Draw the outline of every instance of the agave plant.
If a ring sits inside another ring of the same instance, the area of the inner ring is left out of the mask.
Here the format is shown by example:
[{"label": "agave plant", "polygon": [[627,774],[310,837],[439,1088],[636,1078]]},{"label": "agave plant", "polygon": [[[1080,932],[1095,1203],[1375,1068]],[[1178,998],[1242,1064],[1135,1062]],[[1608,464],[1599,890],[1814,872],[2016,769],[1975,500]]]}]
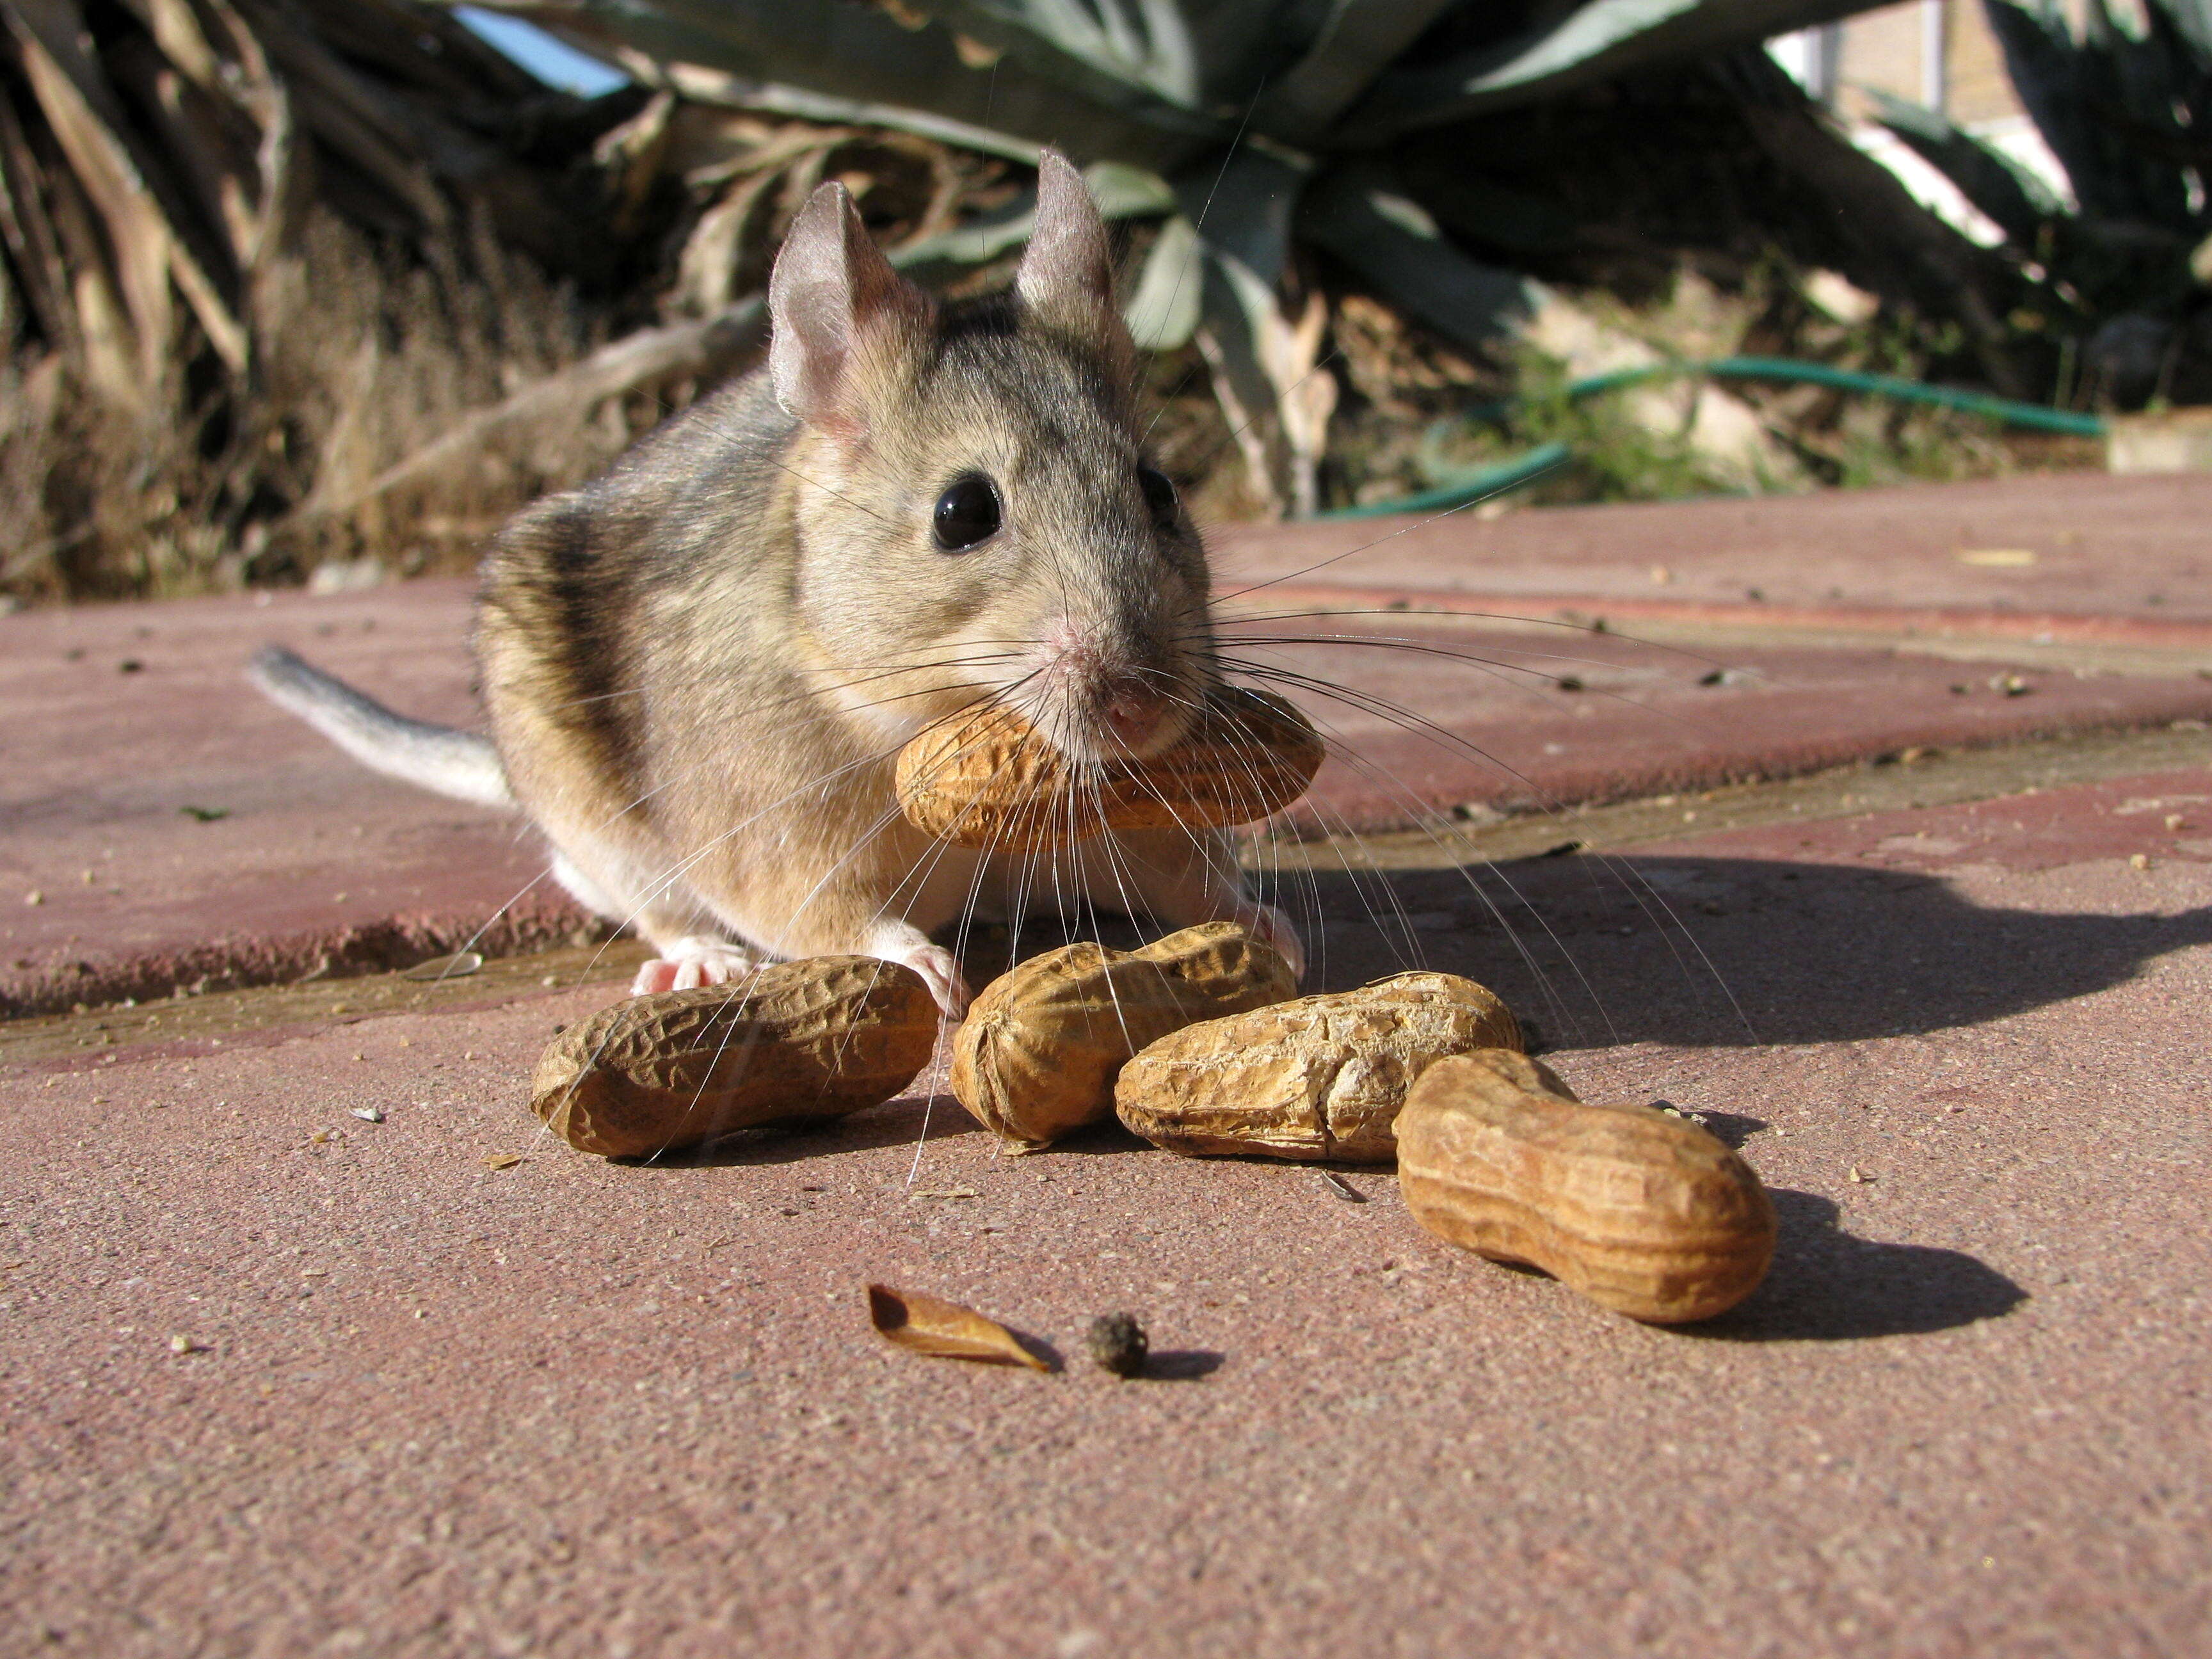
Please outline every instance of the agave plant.
[{"label": "agave plant", "polygon": [[[1986,9],[2021,101],[2063,169],[2075,202],[2071,208],[2039,177],[1935,112],[1889,99],[1882,104],[1884,125],[1947,175],[2004,234],[2006,250],[2033,287],[2028,315],[2062,340],[2067,362],[2081,357],[2094,377],[2081,393],[2107,392],[2126,402],[2175,388],[2178,373],[2187,370],[2185,329],[2200,304],[2205,271],[2191,264],[2212,233],[2212,0],[2148,0],[2124,15],[2108,0],[2094,0],[2077,34],[2056,6],[1986,0]],[[2184,385],[2183,392],[2212,393],[2212,385]]]},{"label": "agave plant", "polygon": [[[1583,0],[1580,4],[1419,0],[487,0],[655,83],[696,100],[902,129],[1018,159],[1052,142],[1088,163],[1109,212],[1158,222],[1128,308],[1137,339],[1158,350],[1196,342],[1250,464],[1258,494],[1280,509],[1310,513],[1334,382],[1316,370],[1322,321],[1309,297],[1286,295],[1285,275],[1301,241],[1328,251],[1385,298],[1449,337],[1474,344],[1489,340],[1528,293],[1520,272],[1470,256],[1439,224],[1439,210],[1393,168],[1391,148],[1410,136],[1541,101],[1648,66],[1753,45],[1772,34],[1862,9],[1869,0]],[[1024,234],[1025,209],[1020,205],[927,252],[927,258],[995,257]]]},{"label": "agave plant", "polygon": [[1596,282],[1623,247],[1665,270],[1729,204],[1735,258],[1794,217],[1805,258],[1996,340],[2019,278],[1915,207],[1891,177],[1835,134],[1755,44],[1772,32],[1851,11],[1867,0],[490,0],[625,68],[633,83],[591,99],[549,91],[428,0],[0,0],[0,592],[135,592],[296,575],[331,556],[447,560],[519,498],[578,479],[754,349],[767,264],[792,212],[823,177],[867,181],[862,212],[897,263],[939,286],[986,283],[1029,234],[1028,167],[1044,142],[1074,154],[1109,216],[1137,222],[1128,307],[1139,340],[1199,356],[1263,506],[1312,512],[1340,381],[1322,356],[1346,337],[1321,294],[1372,295],[1459,345],[1485,343],[1528,295],[1528,274]]}]

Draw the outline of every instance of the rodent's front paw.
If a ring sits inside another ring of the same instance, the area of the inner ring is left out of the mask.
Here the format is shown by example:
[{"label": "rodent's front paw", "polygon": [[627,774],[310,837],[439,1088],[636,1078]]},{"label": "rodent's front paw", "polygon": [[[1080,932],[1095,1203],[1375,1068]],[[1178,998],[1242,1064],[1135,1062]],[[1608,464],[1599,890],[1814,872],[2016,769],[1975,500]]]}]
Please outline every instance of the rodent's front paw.
[{"label": "rodent's front paw", "polygon": [[633,981],[629,994],[639,995],[725,983],[758,967],[758,957],[728,941],[702,937],[682,938],[665,948],[667,955],[641,963]]},{"label": "rodent's front paw", "polygon": [[866,946],[868,954],[910,968],[922,978],[942,1012],[956,1021],[965,1013],[971,994],[957,960],[949,950],[931,943],[926,935],[905,921],[885,921],[873,929]]},{"label": "rodent's front paw", "polygon": [[913,969],[924,980],[945,1015],[952,1019],[958,1020],[965,1012],[972,995],[957,960],[949,950],[934,945],[923,945],[893,958]]},{"label": "rodent's front paw", "polygon": [[1236,907],[1231,919],[1243,925],[1255,940],[1271,946],[1285,959],[1295,978],[1303,979],[1305,967],[1305,951],[1300,934],[1286,914],[1273,905],[1243,902]]}]

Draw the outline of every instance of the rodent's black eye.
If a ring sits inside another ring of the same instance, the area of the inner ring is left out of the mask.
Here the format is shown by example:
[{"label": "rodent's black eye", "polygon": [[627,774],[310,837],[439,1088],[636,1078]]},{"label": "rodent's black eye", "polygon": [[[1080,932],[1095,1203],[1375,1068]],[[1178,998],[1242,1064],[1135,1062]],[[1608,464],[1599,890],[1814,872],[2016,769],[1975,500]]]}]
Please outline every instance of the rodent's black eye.
[{"label": "rodent's black eye", "polygon": [[1138,472],[1138,481],[1146,503],[1157,520],[1165,524],[1173,521],[1177,511],[1178,499],[1175,485],[1164,473],[1152,466],[1139,466]]},{"label": "rodent's black eye", "polygon": [[934,508],[933,528],[936,545],[947,551],[963,551],[972,548],[998,532],[1002,516],[999,495],[990,479],[980,474],[969,474],[956,480],[939,498]]}]

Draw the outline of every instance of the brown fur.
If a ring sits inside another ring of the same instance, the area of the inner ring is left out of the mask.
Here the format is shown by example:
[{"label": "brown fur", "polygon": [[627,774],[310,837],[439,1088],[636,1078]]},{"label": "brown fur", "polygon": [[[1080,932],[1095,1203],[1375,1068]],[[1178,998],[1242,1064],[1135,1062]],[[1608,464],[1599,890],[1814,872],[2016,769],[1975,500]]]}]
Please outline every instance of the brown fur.
[{"label": "brown fur", "polygon": [[[795,226],[771,286],[771,365],[672,422],[594,484],[539,503],[509,525],[487,559],[476,636],[494,737],[514,792],[560,850],[562,878],[597,908],[640,927],[678,982],[721,977],[756,950],[785,957],[861,951],[916,964],[951,1007],[964,998],[956,968],[923,935],[1001,889],[1153,910],[1173,926],[1232,914],[1275,925],[1280,919],[1247,903],[1221,838],[1155,833],[1103,841],[1059,868],[1022,870],[928,841],[899,818],[892,791],[892,757],[924,725],[986,698],[1011,701],[1077,757],[1151,751],[1172,741],[1214,675],[1204,554],[1185,516],[1147,507],[1130,388],[1129,346],[1109,291],[1103,230],[1073,168],[1050,155],[1042,170],[1038,234],[1012,295],[941,310],[890,270],[837,186],[825,186]],[[952,481],[971,472],[994,480],[1005,514],[1000,532],[969,551],[947,552],[932,541],[932,509]]]}]

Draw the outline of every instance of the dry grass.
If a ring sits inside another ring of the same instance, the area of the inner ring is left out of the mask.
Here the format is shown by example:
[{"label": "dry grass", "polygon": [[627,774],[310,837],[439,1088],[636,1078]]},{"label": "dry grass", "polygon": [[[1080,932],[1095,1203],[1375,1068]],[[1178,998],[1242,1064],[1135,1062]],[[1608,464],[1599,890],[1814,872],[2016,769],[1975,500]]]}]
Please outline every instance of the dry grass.
[{"label": "dry grass", "polygon": [[[58,355],[21,352],[0,372],[0,595],[30,602],[188,594],[301,581],[325,562],[373,559],[393,574],[466,570],[501,520],[540,494],[582,482],[702,388],[688,383],[571,407],[428,483],[374,494],[349,511],[323,512],[462,420],[584,356],[610,337],[610,313],[483,232],[424,262],[380,250],[361,229],[319,212],[259,297],[256,365],[248,396],[179,384],[151,401],[174,416],[141,422],[74,382]],[[1731,385],[1724,393],[1757,417],[1764,446],[1750,469],[1703,451],[1690,423],[1654,419],[1655,401],[1690,390],[1568,400],[1564,384],[1588,369],[1528,343],[1503,345],[1490,361],[1456,349],[1361,293],[1334,294],[1323,370],[1342,386],[1321,475],[1325,505],[1370,502],[1432,487],[1442,476],[1563,439],[1577,453],[1574,467],[1498,507],[2000,475],[2025,468],[2096,464],[2093,453],[2018,442],[1976,419],[1802,387]],[[1686,358],[1749,350],[1912,373],[1914,342],[1821,314],[1795,279],[1773,271],[1733,294],[1690,276],[1637,305],[1587,291],[1572,304],[1604,337]],[[1200,356],[1188,348],[1152,360],[1146,385],[1152,444],[1203,521],[1231,522],[1265,512]],[[762,265],[788,204],[780,202],[730,258]],[[918,171],[911,189],[881,193],[922,221],[932,181]],[[1468,423],[1462,412],[1518,393],[1510,421]],[[963,288],[1006,276],[994,269],[969,273]]]},{"label": "dry grass", "polygon": [[295,254],[268,273],[251,395],[240,398],[180,383],[148,401],[162,414],[141,420],[76,384],[57,354],[23,352],[0,371],[0,546],[9,550],[0,591],[28,601],[188,594],[297,580],[325,560],[373,557],[404,574],[465,566],[492,526],[538,494],[579,482],[605,465],[663,412],[658,402],[611,403],[532,434],[519,452],[422,493],[392,493],[336,516],[307,511],[319,496],[340,496],[438,434],[460,417],[574,360],[605,338],[604,318],[486,234],[427,266],[380,252],[363,233],[319,212],[307,227]]}]

